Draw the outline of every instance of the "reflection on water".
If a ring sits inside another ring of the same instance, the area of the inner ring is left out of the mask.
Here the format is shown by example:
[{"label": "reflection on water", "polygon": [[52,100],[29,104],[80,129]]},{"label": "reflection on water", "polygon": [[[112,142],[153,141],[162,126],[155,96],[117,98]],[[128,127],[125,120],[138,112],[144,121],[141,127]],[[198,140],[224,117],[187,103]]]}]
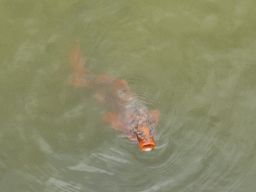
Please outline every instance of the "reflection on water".
[{"label": "reflection on water", "polygon": [[[0,110],[1,125],[0,134],[0,191],[68,191],[72,192],[85,191],[141,191],[145,192],[164,191],[177,191],[181,192],[198,191],[236,191],[255,192],[256,166],[255,118],[256,108],[256,67],[255,56],[256,46],[254,25],[256,18],[254,11],[256,4],[252,1],[219,2],[215,1],[182,2],[164,1],[151,2],[115,1],[77,1],[33,2],[28,0],[23,3],[14,4],[6,1],[0,9],[2,14],[0,79],[1,83]],[[110,125],[103,122],[102,118],[109,110],[105,105],[98,102],[90,90],[73,88],[67,85],[71,72],[68,66],[67,56],[76,40],[80,41],[87,68],[93,72],[127,80],[131,88],[149,108],[160,110],[160,123],[157,130],[157,144],[152,152],[143,152],[123,134],[112,129]]]}]

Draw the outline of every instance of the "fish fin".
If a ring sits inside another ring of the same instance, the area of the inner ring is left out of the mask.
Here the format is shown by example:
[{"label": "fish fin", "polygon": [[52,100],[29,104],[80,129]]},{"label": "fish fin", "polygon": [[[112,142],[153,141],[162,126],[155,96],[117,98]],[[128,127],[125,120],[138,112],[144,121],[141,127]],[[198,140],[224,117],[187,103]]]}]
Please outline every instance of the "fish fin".
[{"label": "fish fin", "polygon": [[103,121],[107,122],[111,122],[115,119],[115,115],[113,113],[109,112],[108,113],[108,114],[103,116]]},{"label": "fish fin", "polygon": [[138,144],[140,143],[138,141],[135,137],[134,139],[134,135],[133,137],[130,133],[126,138],[129,138],[133,143]]},{"label": "fish fin", "polygon": [[67,84],[69,85],[77,87],[89,87],[90,89],[90,86],[86,79],[86,78],[79,76],[79,74],[75,74],[77,73],[73,74],[72,78],[70,82]]},{"label": "fish fin", "polygon": [[152,114],[154,119],[155,119],[157,125],[159,121],[159,118],[160,112],[157,108],[157,110],[150,110],[151,115]]},{"label": "fish fin", "polygon": [[117,82],[122,85],[127,86],[127,81],[126,81],[122,79],[116,79]]},{"label": "fish fin", "polygon": [[81,43],[77,42],[76,46],[71,52],[69,58],[69,62],[71,67],[74,72],[74,73],[70,82],[68,84],[76,87],[91,87],[91,84],[89,80],[90,80],[93,75],[84,67],[84,61],[83,61],[81,52],[80,48],[80,44]]},{"label": "fish fin", "polygon": [[121,80],[122,83],[126,86],[127,86],[127,81],[125,80]]},{"label": "fish fin", "polygon": [[105,75],[98,75],[97,78],[97,82],[100,83],[109,83],[113,81],[113,78],[110,77]]},{"label": "fish fin", "polygon": [[129,139],[131,141],[136,144],[139,144],[138,140],[133,137],[134,136],[128,135],[130,136],[124,136],[125,139]]},{"label": "fish fin", "polygon": [[123,131],[124,133],[124,127],[125,129],[124,123],[120,120],[116,114],[109,112],[108,114],[103,116],[103,121],[108,122],[110,122],[112,124],[113,128],[119,130],[119,131]]}]

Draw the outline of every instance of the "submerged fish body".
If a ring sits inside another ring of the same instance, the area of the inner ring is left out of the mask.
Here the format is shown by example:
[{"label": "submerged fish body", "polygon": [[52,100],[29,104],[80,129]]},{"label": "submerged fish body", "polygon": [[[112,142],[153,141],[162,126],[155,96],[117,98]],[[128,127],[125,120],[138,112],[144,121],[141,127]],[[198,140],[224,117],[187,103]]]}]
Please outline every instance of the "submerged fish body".
[{"label": "submerged fish body", "polygon": [[132,93],[125,80],[116,79],[103,75],[97,75],[93,74],[85,68],[80,49],[80,45],[81,44],[77,43],[76,48],[71,51],[70,58],[70,63],[74,71],[74,73],[71,81],[69,84],[76,87],[85,87],[93,89],[96,91],[96,96],[99,101],[107,104],[107,105],[113,110],[103,117],[103,120],[111,123],[114,128],[125,133],[134,143],[139,144],[141,150],[146,151],[150,151],[156,146],[155,142],[156,138],[156,128],[158,123],[159,115],[159,110],[153,110],[149,111],[146,107],[139,99],[134,93]]}]

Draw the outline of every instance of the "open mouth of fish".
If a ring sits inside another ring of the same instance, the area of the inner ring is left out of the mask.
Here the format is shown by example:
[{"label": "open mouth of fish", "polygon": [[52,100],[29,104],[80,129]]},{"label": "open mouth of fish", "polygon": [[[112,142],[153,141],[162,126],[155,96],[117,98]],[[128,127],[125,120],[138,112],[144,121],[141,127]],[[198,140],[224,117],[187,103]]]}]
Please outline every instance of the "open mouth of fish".
[{"label": "open mouth of fish", "polygon": [[141,142],[140,145],[140,150],[145,151],[152,151],[150,150],[154,149],[155,145],[156,146],[155,142]]}]

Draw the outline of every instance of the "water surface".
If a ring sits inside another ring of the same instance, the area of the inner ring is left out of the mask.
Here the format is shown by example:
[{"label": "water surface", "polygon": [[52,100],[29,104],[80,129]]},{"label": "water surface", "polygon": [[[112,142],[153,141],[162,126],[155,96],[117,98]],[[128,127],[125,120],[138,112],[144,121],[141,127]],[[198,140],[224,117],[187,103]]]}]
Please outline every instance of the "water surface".
[{"label": "water surface", "polygon": [[[0,115],[0,192],[48,191],[91,192],[107,191],[174,192],[193,192],[198,191],[217,192],[254,192],[256,188],[256,135],[255,126],[256,104],[256,53],[255,13],[256,3],[250,0],[240,1],[134,1],[130,0],[122,1],[83,1],[75,0],[37,1],[28,0],[24,1],[5,1],[1,7],[0,54],[0,85],[1,89],[0,102],[1,106]],[[103,122],[102,118],[109,110],[104,104],[97,102],[93,91],[73,88],[67,85],[71,72],[68,63],[68,55],[76,41],[80,42],[86,66],[92,72],[126,80],[131,88],[149,108],[160,110],[160,121],[157,131],[157,146],[152,152],[143,152],[122,133],[112,129],[111,125]]]}]

